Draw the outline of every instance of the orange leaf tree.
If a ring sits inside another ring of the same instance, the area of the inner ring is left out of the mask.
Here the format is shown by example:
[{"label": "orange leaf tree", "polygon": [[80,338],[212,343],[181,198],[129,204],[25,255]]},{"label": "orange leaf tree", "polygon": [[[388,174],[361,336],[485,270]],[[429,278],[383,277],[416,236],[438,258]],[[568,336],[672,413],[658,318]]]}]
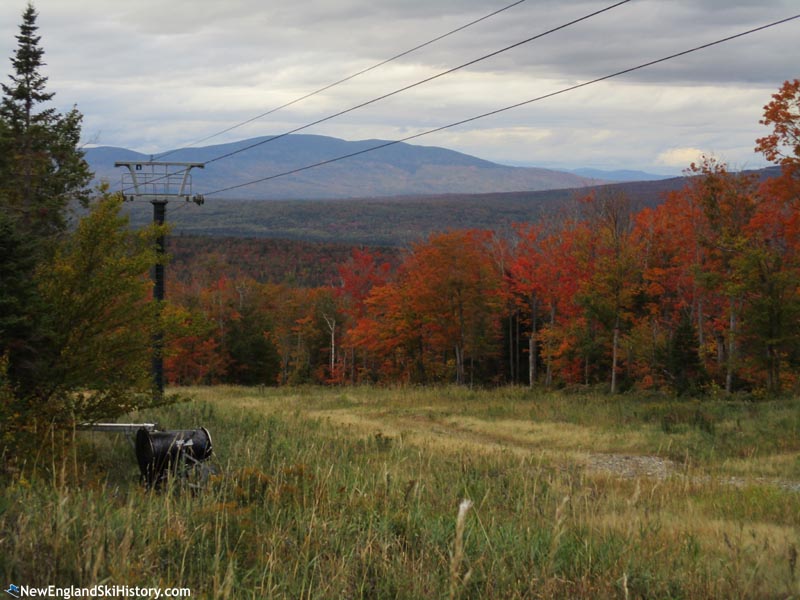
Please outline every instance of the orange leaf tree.
[{"label": "orange leaf tree", "polygon": [[502,301],[500,297],[501,277],[498,269],[488,252],[490,233],[478,231],[460,231],[434,235],[425,242],[415,245],[402,264],[396,281],[373,289],[367,302],[370,308],[357,327],[361,344],[382,355],[384,368],[401,368],[406,378],[422,381],[452,379],[459,384],[467,383],[467,364],[471,381],[478,364],[491,358],[495,355]]}]

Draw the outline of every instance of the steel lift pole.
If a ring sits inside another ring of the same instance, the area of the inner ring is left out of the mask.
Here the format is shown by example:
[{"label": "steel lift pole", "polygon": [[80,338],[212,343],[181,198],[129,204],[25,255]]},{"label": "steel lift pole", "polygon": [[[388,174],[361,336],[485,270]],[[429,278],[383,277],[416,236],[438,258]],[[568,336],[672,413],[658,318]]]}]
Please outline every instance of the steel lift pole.
[{"label": "steel lift pole", "polygon": [[[198,194],[192,196],[190,171],[194,168],[204,168],[204,163],[145,161],[116,161],[114,167],[126,167],[129,171],[122,176],[122,187],[125,200],[150,201],[153,206],[153,224],[160,227],[164,225],[166,220],[166,205],[171,200],[181,199],[187,202],[192,201],[199,205],[203,204],[205,198]],[[159,401],[163,398],[164,390],[163,350],[164,342],[163,330],[158,326],[153,338],[153,347],[152,370],[155,400]],[[160,310],[165,297],[165,269],[163,259],[165,251],[165,238],[162,232],[156,240],[157,260],[152,272],[153,286],[153,298]]]}]

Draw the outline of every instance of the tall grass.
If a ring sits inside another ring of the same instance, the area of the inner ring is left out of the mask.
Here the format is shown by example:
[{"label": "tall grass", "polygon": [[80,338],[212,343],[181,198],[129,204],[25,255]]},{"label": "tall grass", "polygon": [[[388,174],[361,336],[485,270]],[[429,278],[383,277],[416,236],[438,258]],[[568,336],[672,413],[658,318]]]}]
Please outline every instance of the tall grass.
[{"label": "tall grass", "polygon": [[[734,459],[738,473],[793,449],[789,433],[764,434],[772,423],[792,422],[793,401],[760,406],[750,413],[747,406],[705,404],[700,407],[715,424],[712,432],[692,420],[695,404],[586,396],[540,395],[518,390],[471,392],[458,389],[253,390],[238,388],[195,389],[197,400],[131,418],[154,419],[169,428],[204,425],[212,432],[219,470],[196,495],[179,484],[157,494],[140,488],[133,452],[125,440],[84,433],[73,453],[58,458],[51,476],[13,479],[0,493],[0,574],[18,585],[92,585],[100,582],[143,586],[188,587],[201,598],[717,598],[781,598],[799,595],[800,495],[753,478],[735,486],[707,473],[725,473]],[[565,442],[562,451],[550,452],[513,423],[586,428],[589,438],[569,430],[581,453],[594,434],[608,452],[617,440],[627,453],[638,451],[681,457],[684,466],[668,479],[625,478],[585,470]],[[790,477],[792,468],[779,461],[771,467],[782,477]],[[634,447],[623,442],[628,433],[637,439]],[[755,453],[743,447],[759,440]],[[676,415],[665,428],[663,416]]]}]

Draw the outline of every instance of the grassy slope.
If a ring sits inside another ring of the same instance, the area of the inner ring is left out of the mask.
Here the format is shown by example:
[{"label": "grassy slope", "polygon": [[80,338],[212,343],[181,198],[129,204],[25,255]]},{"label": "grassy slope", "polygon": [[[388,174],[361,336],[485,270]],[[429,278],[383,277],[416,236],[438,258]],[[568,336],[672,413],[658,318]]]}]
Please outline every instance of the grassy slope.
[{"label": "grassy slope", "polygon": [[[194,390],[197,400],[133,418],[157,418],[163,425],[178,428],[202,424],[211,429],[221,470],[203,494],[146,494],[135,488],[136,468],[128,445],[96,434],[83,440],[78,454],[64,462],[53,482],[15,482],[0,494],[0,570],[7,581],[86,585],[104,581],[134,585],[189,586],[198,598],[316,597],[474,597],[493,598],[610,597],[703,598],[708,597],[779,598],[800,594],[797,549],[800,544],[800,496],[785,487],[800,478],[800,404],[795,400],[757,404],[535,393],[522,390],[469,391],[459,388],[423,389],[278,389],[211,388]],[[673,466],[666,479],[591,467],[593,456],[653,456]],[[466,497],[475,503],[466,516],[463,557],[453,560],[458,504]]]}]

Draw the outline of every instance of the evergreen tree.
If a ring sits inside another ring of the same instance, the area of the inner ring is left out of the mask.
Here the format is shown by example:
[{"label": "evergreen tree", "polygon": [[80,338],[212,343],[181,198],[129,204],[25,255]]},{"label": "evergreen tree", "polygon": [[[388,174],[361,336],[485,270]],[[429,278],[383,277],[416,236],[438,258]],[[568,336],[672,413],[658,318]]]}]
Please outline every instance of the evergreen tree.
[{"label": "evergreen tree", "polygon": [[0,210],[0,355],[5,354],[8,360],[12,354],[15,363],[6,365],[10,375],[16,380],[18,373],[13,371],[21,371],[30,358],[31,350],[30,345],[33,329],[31,321],[31,310],[38,300],[32,274],[35,268],[32,245],[29,238],[22,236],[6,212]]},{"label": "evergreen tree", "polygon": [[2,84],[4,96],[2,107],[4,115],[17,125],[27,129],[36,123],[45,122],[56,114],[53,109],[46,110],[36,116],[33,111],[35,105],[51,101],[55,94],[44,91],[48,79],[39,73],[39,69],[45,64],[42,59],[45,52],[39,46],[41,37],[36,34],[38,28],[36,24],[37,13],[32,5],[29,3],[23,15],[23,22],[20,26],[20,34],[16,36],[18,47],[11,61],[16,74],[9,76],[13,85]]},{"label": "evergreen tree", "polygon": [[663,352],[664,371],[670,376],[674,390],[680,395],[700,393],[709,380],[700,358],[698,337],[689,314],[684,312],[672,336]]},{"label": "evergreen tree", "polygon": [[0,354],[6,362],[7,374],[18,393],[25,395],[30,388],[50,336],[42,319],[48,312],[42,305],[33,283],[37,265],[48,261],[56,247],[58,235],[65,231],[69,207],[76,201],[88,203],[88,184],[92,177],[80,147],[81,114],[74,108],[64,116],[48,105],[55,95],[46,89],[47,78],[41,74],[44,52],[40,45],[35,8],[29,4],[23,13],[15,51],[11,61],[13,70],[8,83],[0,85],[0,203],[3,252],[0,258],[3,281],[0,287],[0,306],[4,310],[0,325]]},{"label": "evergreen tree", "polygon": [[239,318],[231,323],[228,338],[228,347],[233,365],[225,379],[233,383],[248,385],[271,384],[277,382],[280,372],[280,358],[272,341],[264,334],[273,327],[266,314],[257,312],[249,307]]},{"label": "evergreen tree", "polygon": [[47,78],[41,74],[44,52],[41,46],[36,23],[37,13],[30,3],[23,14],[17,41],[17,48],[11,60],[13,72],[9,77],[10,83],[1,85],[3,96],[0,102],[0,199],[3,209],[10,214],[26,234],[33,235],[43,240],[64,230],[69,205],[75,201],[85,204],[89,196],[87,187],[92,176],[79,145],[82,116],[75,107],[63,116],[49,105],[55,94],[46,90]]}]

